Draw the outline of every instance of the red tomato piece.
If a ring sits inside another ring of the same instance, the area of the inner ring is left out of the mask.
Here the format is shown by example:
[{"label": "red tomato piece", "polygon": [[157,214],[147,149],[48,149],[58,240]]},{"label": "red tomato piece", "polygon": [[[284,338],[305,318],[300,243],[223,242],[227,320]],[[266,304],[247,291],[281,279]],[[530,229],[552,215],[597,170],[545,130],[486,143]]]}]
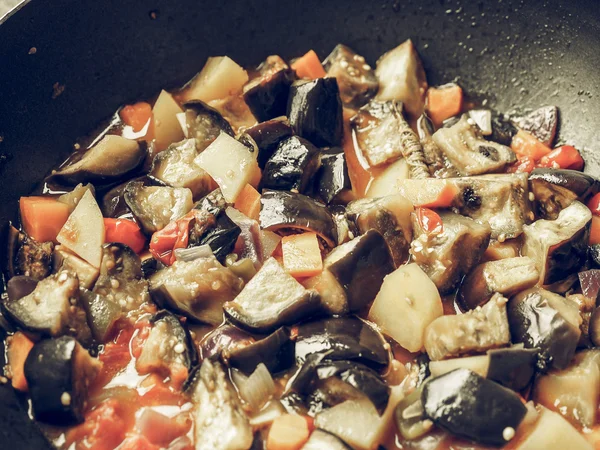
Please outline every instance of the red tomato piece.
[{"label": "red tomato piece", "polygon": [[416,209],[417,219],[420,225],[426,232],[430,233],[435,232],[439,233],[443,232],[443,223],[441,217],[434,211],[428,208],[418,207]]},{"label": "red tomato piece", "polygon": [[591,245],[600,244],[600,217],[593,215],[592,218],[591,228],[590,232],[589,245]]},{"label": "red tomato piece", "polygon": [[595,195],[588,201],[587,205],[588,207],[594,215],[600,216],[600,193],[599,193]]},{"label": "red tomato piece", "polygon": [[113,450],[124,440],[127,429],[127,424],[124,418],[124,412],[118,401],[114,399],[110,399],[101,404],[96,408],[86,415],[85,421],[81,424],[69,430],[66,435],[66,443],[76,442],[76,450]]},{"label": "red tomato piece", "polygon": [[134,252],[139,254],[145,249],[146,239],[139,227],[134,221],[123,219],[105,218],[104,221],[106,237],[105,238],[106,242],[116,242],[128,245]]},{"label": "red tomato piece", "polygon": [[539,160],[538,167],[547,168],[555,168],[577,170],[579,171],[583,169],[584,165],[584,161],[579,152],[579,151],[572,146],[568,145],[564,145],[553,150]]},{"label": "red tomato piece", "polygon": [[130,436],[119,446],[119,450],[159,450],[160,447],[151,443],[146,437],[139,435],[134,436]]},{"label": "red tomato piece", "polygon": [[535,162],[532,158],[528,157],[524,157],[519,159],[506,170],[510,173],[529,173],[534,170],[535,166]]}]

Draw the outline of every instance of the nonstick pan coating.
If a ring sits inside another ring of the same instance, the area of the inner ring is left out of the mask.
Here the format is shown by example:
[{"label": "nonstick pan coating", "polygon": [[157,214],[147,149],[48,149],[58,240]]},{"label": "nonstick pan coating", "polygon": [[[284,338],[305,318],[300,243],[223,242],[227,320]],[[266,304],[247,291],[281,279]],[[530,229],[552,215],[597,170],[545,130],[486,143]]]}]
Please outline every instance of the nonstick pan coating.
[{"label": "nonstick pan coating", "polygon": [[[597,0],[540,1],[536,0],[470,1],[426,0],[411,1],[321,0],[236,1],[172,0],[57,0],[49,1],[33,0],[0,23],[0,223],[15,219],[18,198],[34,189],[45,174],[70,153],[74,142],[114,112],[119,105],[156,94],[160,89],[178,86],[195,74],[210,55],[228,55],[244,66],[258,63],[270,53],[292,58],[313,47],[322,58],[339,42],[349,45],[373,63],[379,55],[410,37],[420,51],[431,85],[456,80],[470,93],[480,94],[500,111],[532,108],[549,104],[559,105],[562,116],[559,141],[572,143],[581,149],[587,162],[586,171],[600,176],[600,81],[600,14]],[[26,416],[26,406],[7,385],[0,386],[0,446],[15,450],[43,448],[43,438]]]}]

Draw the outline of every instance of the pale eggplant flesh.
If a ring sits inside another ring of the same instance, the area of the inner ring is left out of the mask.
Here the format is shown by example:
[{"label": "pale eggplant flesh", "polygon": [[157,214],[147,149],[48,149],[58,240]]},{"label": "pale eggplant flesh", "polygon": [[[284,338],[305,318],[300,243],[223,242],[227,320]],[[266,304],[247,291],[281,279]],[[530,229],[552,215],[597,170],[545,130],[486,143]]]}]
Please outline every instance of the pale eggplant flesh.
[{"label": "pale eggplant flesh", "polygon": [[200,100],[193,100],[184,104],[187,132],[187,136],[194,139],[197,151],[201,152],[205,149],[218,137],[221,132],[234,136],[233,129],[227,120],[215,109]]},{"label": "pale eggplant flesh", "polygon": [[51,242],[38,242],[15,228],[11,225],[8,231],[8,237],[7,254],[8,258],[7,265],[9,276],[23,275],[31,277],[39,281],[48,276],[52,270],[52,256],[55,245]]}]

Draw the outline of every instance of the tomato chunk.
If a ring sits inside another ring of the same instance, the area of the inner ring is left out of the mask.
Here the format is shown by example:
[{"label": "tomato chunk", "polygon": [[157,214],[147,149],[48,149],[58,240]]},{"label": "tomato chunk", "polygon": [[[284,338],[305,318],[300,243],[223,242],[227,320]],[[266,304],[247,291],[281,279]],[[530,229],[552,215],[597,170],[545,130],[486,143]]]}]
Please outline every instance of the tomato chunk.
[{"label": "tomato chunk", "polygon": [[136,223],[130,220],[124,219],[104,218],[105,232],[105,242],[116,242],[126,244],[136,253],[141,253],[145,247],[146,239],[139,227]]},{"label": "tomato chunk", "polygon": [[555,149],[540,159],[537,167],[566,169],[577,170],[582,170],[585,163],[578,150],[569,145],[564,145]]}]

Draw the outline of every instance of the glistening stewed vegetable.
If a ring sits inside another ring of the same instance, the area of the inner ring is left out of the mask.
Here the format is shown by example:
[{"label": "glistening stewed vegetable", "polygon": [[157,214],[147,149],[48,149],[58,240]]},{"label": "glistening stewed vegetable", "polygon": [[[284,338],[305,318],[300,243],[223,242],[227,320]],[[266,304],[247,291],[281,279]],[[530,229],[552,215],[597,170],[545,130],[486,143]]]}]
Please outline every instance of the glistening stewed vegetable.
[{"label": "glistening stewed vegetable", "polygon": [[223,117],[218,111],[200,100],[187,101],[184,105],[185,111],[185,119],[187,134],[188,137],[194,139],[197,151],[201,152],[217,138],[221,132],[223,132],[232,136],[234,134],[230,124]]},{"label": "glistening stewed vegetable", "polygon": [[280,142],[291,136],[294,132],[289,123],[286,117],[279,117],[256,125],[247,129],[246,132],[254,141],[258,148],[258,154],[257,161],[260,168],[263,169],[268,160],[276,150]]},{"label": "glistening stewed vegetable", "polygon": [[325,204],[336,203],[346,203],[352,196],[352,188],[345,155],[341,149],[337,148],[333,148],[321,153],[320,163],[322,164],[315,175],[315,195],[321,199]]},{"label": "glistening stewed vegetable", "polygon": [[552,147],[556,134],[558,122],[558,108],[555,106],[546,106],[537,109],[521,119],[517,119],[516,122],[519,128],[530,133],[548,147]]}]

